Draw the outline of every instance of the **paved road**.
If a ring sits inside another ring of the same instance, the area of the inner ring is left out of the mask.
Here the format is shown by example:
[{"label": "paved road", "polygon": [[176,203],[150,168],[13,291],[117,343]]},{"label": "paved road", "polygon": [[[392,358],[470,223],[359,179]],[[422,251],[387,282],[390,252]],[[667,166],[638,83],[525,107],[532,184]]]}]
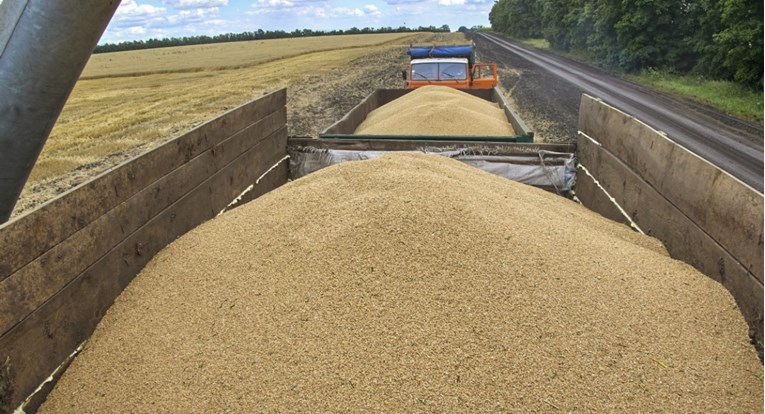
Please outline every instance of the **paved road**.
[{"label": "paved road", "polygon": [[569,83],[579,91],[602,99],[609,104],[637,118],[658,130],[665,132],[671,139],[735,176],[759,191],[763,193],[763,132],[762,127],[749,124],[702,106],[680,101],[608,74],[600,70],[549,53],[513,43],[497,36],[479,33],[475,39],[484,44],[483,40],[491,43],[492,55],[507,56],[496,63],[520,58],[540,69],[547,71]]}]

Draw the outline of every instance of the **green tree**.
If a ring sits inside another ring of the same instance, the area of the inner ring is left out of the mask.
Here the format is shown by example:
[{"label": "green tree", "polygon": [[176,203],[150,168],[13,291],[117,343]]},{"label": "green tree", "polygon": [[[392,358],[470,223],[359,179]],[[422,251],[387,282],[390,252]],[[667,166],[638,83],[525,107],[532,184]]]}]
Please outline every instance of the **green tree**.
[{"label": "green tree", "polygon": [[489,20],[493,30],[502,33],[509,33],[508,28],[509,28],[508,23],[510,20],[509,6],[510,0],[499,0],[494,3],[489,15]]},{"label": "green tree", "polygon": [[713,42],[721,56],[721,62],[724,69],[731,74],[734,80],[750,87],[763,89],[763,5],[762,1],[742,0],[723,0],[720,2],[721,8],[721,30],[713,35]]},{"label": "green tree", "polygon": [[494,30],[505,33],[511,36],[521,38],[537,38],[542,36],[542,20],[541,16],[542,8],[542,0],[500,0],[495,3],[490,14],[489,19]]},{"label": "green tree", "polygon": [[758,0],[496,0],[488,16],[493,30],[519,38],[545,36],[552,48],[565,51],[578,50],[586,51],[598,65],[608,68],[635,71],[650,67],[682,74],[692,73],[716,79],[733,80],[743,85],[763,90],[763,3]]},{"label": "green tree", "polygon": [[595,0],[592,7],[593,19],[593,32],[587,36],[586,43],[586,47],[600,65],[610,68],[618,68],[620,59],[620,47],[617,41],[617,33],[615,27],[622,16],[622,0]]},{"label": "green tree", "polygon": [[593,0],[546,0],[542,2],[541,21],[543,35],[553,48],[564,51],[577,50],[583,50],[587,48],[588,37],[594,32],[593,11]]},{"label": "green tree", "polygon": [[618,64],[620,68],[629,71],[635,71],[648,67],[674,67],[686,46],[682,40],[686,37],[682,31],[686,26],[682,24],[685,20],[683,3],[675,0],[627,0],[622,1],[618,20],[614,26],[619,54]]},{"label": "green tree", "polygon": [[571,46],[570,43],[569,34],[573,27],[570,23],[566,21],[566,16],[574,9],[578,6],[573,2],[565,0],[545,0],[542,6],[542,30],[543,36],[548,42],[552,48],[565,51],[569,51]]}]

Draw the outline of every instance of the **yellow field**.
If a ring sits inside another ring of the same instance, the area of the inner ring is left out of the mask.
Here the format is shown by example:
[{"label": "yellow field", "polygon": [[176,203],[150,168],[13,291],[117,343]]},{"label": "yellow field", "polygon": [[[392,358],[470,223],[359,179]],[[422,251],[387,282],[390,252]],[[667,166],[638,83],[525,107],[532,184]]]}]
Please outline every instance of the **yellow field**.
[{"label": "yellow field", "polygon": [[368,34],[280,39],[187,46],[97,54],[92,56],[82,74],[82,79],[112,76],[124,76],[144,74],[237,68],[256,65],[303,54],[338,49],[346,49],[392,42],[413,37],[411,33],[392,33],[390,34]]},{"label": "yellow field", "polygon": [[[169,48],[94,55],[85,70],[84,75],[76,85],[32,172],[15,210],[16,215],[43,202],[128,158],[179,135],[225,112],[264,94],[289,85],[288,98],[295,100],[293,91],[298,90],[303,94],[321,94],[326,92],[324,82],[334,82],[330,87],[343,86],[343,77],[353,71],[364,73],[364,68],[351,67],[350,62],[366,55],[381,54],[404,50],[411,42],[455,42],[466,41],[461,33],[447,34],[375,34],[274,40]],[[396,71],[403,62],[388,62]]]}]

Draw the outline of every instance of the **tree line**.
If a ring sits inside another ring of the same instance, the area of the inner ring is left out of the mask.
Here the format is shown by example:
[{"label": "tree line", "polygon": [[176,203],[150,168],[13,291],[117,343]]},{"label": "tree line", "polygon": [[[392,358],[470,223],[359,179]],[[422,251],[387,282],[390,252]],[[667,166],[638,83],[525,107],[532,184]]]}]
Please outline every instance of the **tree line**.
[{"label": "tree line", "polygon": [[273,39],[306,37],[311,36],[324,36],[379,33],[435,32],[451,32],[448,24],[437,27],[433,26],[410,28],[402,26],[397,28],[383,27],[374,29],[367,27],[360,29],[355,27],[345,30],[338,30],[324,31],[307,29],[297,30],[289,32],[280,30],[270,31],[259,30],[236,33],[228,33],[211,36],[204,35],[164,38],[160,39],[136,40],[117,43],[107,43],[97,46],[93,53],[102,53],[155,48],[216,43]]},{"label": "tree line", "polygon": [[763,90],[763,4],[761,0],[496,0],[489,17],[493,30],[518,38],[545,38],[555,50],[584,52],[603,67],[633,72],[651,68],[679,74],[688,74],[723,80],[731,80],[754,89]]}]

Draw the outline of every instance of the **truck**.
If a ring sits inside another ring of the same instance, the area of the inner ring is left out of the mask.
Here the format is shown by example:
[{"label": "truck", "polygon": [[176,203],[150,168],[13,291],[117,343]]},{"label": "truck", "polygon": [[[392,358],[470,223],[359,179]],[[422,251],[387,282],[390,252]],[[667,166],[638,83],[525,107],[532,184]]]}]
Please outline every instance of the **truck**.
[{"label": "truck", "polygon": [[462,89],[491,89],[496,87],[498,83],[497,65],[493,63],[476,63],[476,57],[475,46],[471,44],[457,45],[434,45],[428,46],[418,46],[410,45],[407,54],[411,57],[407,68],[403,71],[402,75],[407,84],[407,88],[412,89],[427,85],[442,85]]},{"label": "truck", "polygon": [[519,114],[510,104],[498,88],[489,89],[471,88],[457,90],[489,102],[501,109],[516,135],[508,136],[457,135],[449,134],[430,135],[360,134],[355,132],[371,112],[413,93],[415,89],[379,89],[370,94],[340,119],[322,131],[317,138],[292,138],[289,148],[291,176],[298,178],[330,165],[352,160],[370,159],[391,151],[415,151],[445,155],[486,171],[563,195],[569,194],[576,178],[574,145],[562,143],[534,143],[534,134]]}]

